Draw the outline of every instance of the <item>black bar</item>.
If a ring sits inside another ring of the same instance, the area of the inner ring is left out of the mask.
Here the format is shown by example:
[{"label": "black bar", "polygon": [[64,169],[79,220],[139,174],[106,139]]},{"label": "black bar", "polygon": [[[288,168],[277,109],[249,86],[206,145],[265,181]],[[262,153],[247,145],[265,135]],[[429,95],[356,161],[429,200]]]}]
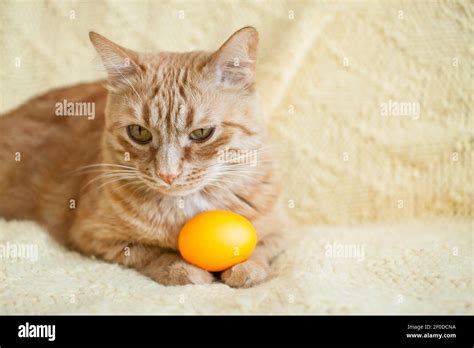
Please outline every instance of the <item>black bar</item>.
[{"label": "black bar", "polygon": [[[0,348],[29,345],[100,344],[118,344],[134,346],[145,344],[159,345],[166,344],[210,344],[226,345],[252,343],[261,345],[278,343],[288,345],[303,344],[348,345],[387,344],[397,346],[401,344],[430,346],[439,345],[473,347],[473,316],[227,316],[223,317],[219,316],[2,316],[0,320]],[[26,324],[33,325],[55,325],[55,340],[50,342],[47,338],[19,337],[19,327]],[[435,334],[448,334],[457,336],[437,338],[427,336]],[[424,337],[407,337],[407,334],[428,335]]]}]

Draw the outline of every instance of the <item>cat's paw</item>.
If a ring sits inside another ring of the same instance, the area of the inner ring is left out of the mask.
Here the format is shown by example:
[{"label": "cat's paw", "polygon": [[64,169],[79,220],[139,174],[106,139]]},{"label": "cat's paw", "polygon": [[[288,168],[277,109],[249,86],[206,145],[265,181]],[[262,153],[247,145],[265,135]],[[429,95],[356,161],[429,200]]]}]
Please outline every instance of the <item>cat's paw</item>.
[{"label": "cat's paw", "polygon": [[269,273],[268,266],[262,264],[262,263],[252,260],[247,260],[232,267],[225,271],[221,275],[221,280],[228,285],[235,288],[246,288],[251,287],[264,281],[267,279]]},{"label": "cat's paw", "polygon": [[213,282],[214,276],[209,272],[190,264],[185,261],[178,255],[171,255],[166,257],[166,260],[162,260],[161,264],[155,265],[155,268],[150,275],[152,278],[161,284],[166,285],[175,285],[198,284],[208,284]]}]

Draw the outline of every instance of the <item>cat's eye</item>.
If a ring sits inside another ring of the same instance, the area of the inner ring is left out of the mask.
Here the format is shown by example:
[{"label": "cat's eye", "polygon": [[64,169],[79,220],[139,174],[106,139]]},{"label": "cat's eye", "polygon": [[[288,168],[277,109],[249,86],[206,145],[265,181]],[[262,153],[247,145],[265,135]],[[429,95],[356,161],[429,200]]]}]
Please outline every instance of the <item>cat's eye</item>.
[{"label": "cat's eye", "polygon": [[194,141],[199,142],[203,142],[207,140],[213,135],[215,128],[216,127],[210,127],[206,128],[200,128],[195,130],[189,134],[189,138]]},{"label": "cat's eye", "polygon": [[127,127],[127,132],[129,137],[134,141],[140,144],[145,144],[149,143],[152,139],[152,135],[150,131],[143,127],[139,125],[130,125],[128,126]]}]

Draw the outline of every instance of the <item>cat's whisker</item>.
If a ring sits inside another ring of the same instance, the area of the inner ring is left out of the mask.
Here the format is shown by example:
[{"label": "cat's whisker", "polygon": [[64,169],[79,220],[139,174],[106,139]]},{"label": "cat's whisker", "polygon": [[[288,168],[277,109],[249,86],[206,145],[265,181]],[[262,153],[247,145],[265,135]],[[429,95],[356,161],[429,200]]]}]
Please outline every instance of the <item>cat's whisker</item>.
[{"label": "cat's whisker", "polygon": [[146,185],[147,184],[141,183],[141,185],[137,185],[139,186],[133,191],[132,190],[132,194],[140,193],[143,190],[145,190],[146,193],[147,191],[152,189]]},{"label": "cat's whisker", "polygon": [[253,172],[243,172],[225,171],[221,171],[223,172],[218,172],[216,176],[214,177],[226,177],[231,176],[247,178],[251,179],[255,179],[259,178],[264,175],[263,173]]},{"label": "cat's whisker", "polygon": [[225,191],[231,191],[233,187],[234,189],[236,188],[240,189],[245,187],[245,185],[237,183],[233,183],[231,186],[229,183],[216,180],[215,179],[212,183],[217,187],[217,186],[221,189]]},{"label": "cat's whisker", "polygon": [[123,179],[125,179],[140,178],[136,175],[128,174],[106,173],[104,173],[95,177],[85,184],[81,189],[83,189],[87,187],[93,183],[97,181],[105,178],[114,177],[119,177]]},{"label": "cat's whisker", "polygon": [[[123,180],[130,180],[126,183],[134,183],[139,184],[140,182],[144,182],[140,179],[126,178],[118,178],[120,179],[110,180],[105,182],[98,186],[94,187],[88,191],[83,194],[83,198],[91,193],[96,191],[102,188],[108,184],[118,181]],[[81,190],[84,190],[85,187],[82,187]]]},{"label": "cat's whisker", "polygon": [[116,170],[98,169],[87,169],[89,170],[85,170],[79,173],[75,173],[72,175],[83,175],[93,173],[114,173],[133,174],[139,174],[139,172],[138,171],[126,170],[119,170],[121,169]]},{"label": "cat's whisker", "polygon": [[260,171],[253,171],[247,170],[249,171],[239,170],[221,170],[217,172],[216,173],[215,175],[235,174],[240,174],[248,176],[255,176],[264,175],[264,172]]},{"label": "cat's whisker", "polygon": [[[136,168],[131,166],[127,166],[114,164],[109,164],[102,163],[98,164],[94,164],[81,167],[70,173],[81,172],[78,174],[83,174],[93,172],[101,172],[99,171],[107,172],[131,174],[136,174],[140,177],[147,177],[153,180],[153,178],[145,173],[141,172]],[[110,165],[114,168],[109,169]]]},{"label": "cat's whisker", "polygon": [[[230,180],[226,180],[223,178],[216,178],[211,181],[213,182],[217,182],[228,185],[229,186],[242,186],[244,187],[248,185],[248,183],[236,181],[235,180],[231,181]],[[258,180],[254,180],[258,182],[260,181]]]},{"label": "cat's whisker", "polygon": [[116,170],[112,170],[110,171],[106,171],[105,174],[111,173],[112,174],[127,174],[136,175],[137,177],[151,179],[149,180],[154,180],[154,178],[137,170],[133,171]]},{"label": "cat's whisker", "polygon": [[[144,191],[145,193],[151,190],[151,189],[144,181],[140,180],[135,180],[137,181],[132,181],[128,183],[126,183],[118,187],[117,188],[117,189],[121,189],[127,186],[132,184],[136,184],[138,186],[129,194],[133,195],[140,192]],[[123,200],[126,199],[125,197]]]},{"label": "cat's whisker", "polygon": [[85,165],[78,168],[85,168],[97,166],[110,166],[119,167],[130,168],[134,169],[136,167],[124,165],[112,163],[92,163],[94,164]]},{"label": "cat's whisker", "polygon": [[[245,185],[245,181],[249,180],[256,181],[256,182],[261,181],[256,177],[251,175],[240,173],[217,173],[217,174],[210,177],[212,181],[219,180],[225,182],[230,185],[234,185],[238,183],[244,183]],[[240,181],[238,180],[241,179]]]},{"label": "cat's whisker", "polygon": [[152,177],[148,176],[146,177],[145,177],[152,186],[157,186],[155,187],[160,188],[167,187],[159,182],[159,181]]},{"label": "cat's whisker", "polygon": [[69,172],[66,173],[69,174],[87,169],[92,168],[105,168],[110,167],[127,169],[132,170],[137,170],[135,167],[108,163],[95,163],[97,164],[92,164],[79,167]]},{"label": "cat's whisker", "polygon": [[[117,187],[116,189],[122,189],[130,185],[137,185],[138,187],[133,191],[132,192],[133,195],[136,191],[138,189],[143,185],[145,185],[141,180],[134,180],[126,183]],[[138,185],[141,183],[142,185]]]},{"label": "cat's whisker", "polygon": [[[114,180],[106,182],[99,186],[93,189],[85,194],[96,191],[101,189],[107,185],[121,180],[123,179],[117,179],[119,180]],[[130,185],[134,184],[138,186],[139,186],[142,181],[140,180],[136,180],[134,181],[130,181],[118,187],[117,189]]]},{"label": "cat's whisker", "polygon": [[[215,180],[221,180],[223,183],[224,181],[230,185],[235,185],[240,184],[244,185],[244,186],[248,184],[248,182],[253,182],[253,183],[262,181],[256,178],[250,177],[234,176],[230,176],[232,177],[223,177],[213,179]],[[239,179],[243,179],[241,180],[239,182]]]},{"label": "cat's whisker", "polygon": [[214,182],[209,182],[211,183],[208,183],[204,186],[213,186],[225,191],[228,191],[229,189],[230,188],[221,186]]},{"label": "cat's whisker", "polygon": [[127,174],[134,175],[141,178],[147,178],[153,180],[153,178],[139,171],[135,170],[131,171],[125,170],[89,170],[91,171],[86,171],[80,174],[88,174],[93,173],[102,172],[102,174]]},{"label": "cat's whisker", "polygon": [[[131,180],[127,178],[117,178],[119,179],[110,180],[105,182],[96,188],[96,190],[99,190],[107,185],[111,184],[112,183],[124,180]],[[127,182],[129,183],[133,182],[131,181]]]},{"label": "cat's whisker", "polygon": [[73,171],[74,172],[78,172],[90,170],[122,170],[135,171],[139,171],[135,168],[118,167],[104,166],[92,166],[90,167],[80,168]]}]

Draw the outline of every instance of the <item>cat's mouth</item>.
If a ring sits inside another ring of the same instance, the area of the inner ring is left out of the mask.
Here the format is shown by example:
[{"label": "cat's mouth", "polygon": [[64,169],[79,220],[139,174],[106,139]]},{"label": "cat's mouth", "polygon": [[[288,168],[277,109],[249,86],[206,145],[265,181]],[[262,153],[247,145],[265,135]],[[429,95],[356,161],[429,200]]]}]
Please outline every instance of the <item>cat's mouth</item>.
[{"label": "cat's mouth", "polygon": [[185,196],[205,189],[205,188],[209,183],[209,179],[213,177],[207,168],[192,168],[187,170],[185,174],[180,175],[177,179],[170,184],[166,183],[156,175],[156,173],[149,169],[145,170],[142,179],[147,186],[154,191],[163,195],[172,196]]}]

